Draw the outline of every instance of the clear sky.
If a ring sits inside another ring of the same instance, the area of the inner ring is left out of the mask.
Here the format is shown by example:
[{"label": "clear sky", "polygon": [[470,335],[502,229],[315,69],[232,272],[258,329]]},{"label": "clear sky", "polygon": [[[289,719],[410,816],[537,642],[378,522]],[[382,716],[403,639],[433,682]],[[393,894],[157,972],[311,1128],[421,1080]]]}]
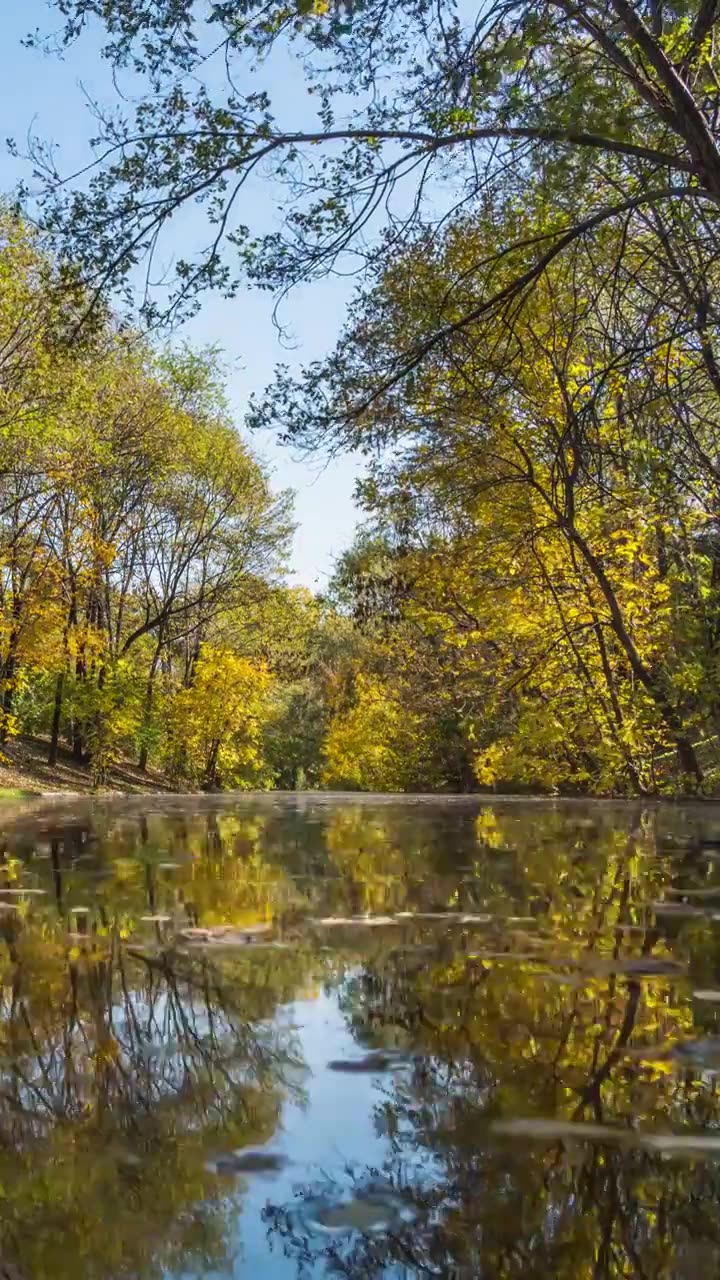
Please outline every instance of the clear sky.
[{"label": "clear sky", "polygon": [[[58,144],[60,169],[70,171],[88,159],[87,139],[94,129],[86,98],[113,102],[113,91],[107,64],[103,64],[91,41],[83,41],[64,61],[21,47],[21,38],[33,29],[52,30],[58,23],[58,16],[44,0],[5,0],[0,21],[0,139],[14,137],[21,147],[29,131]],[[231,302],[209,295],[200,314],[185,326],[182,336],[198,345],[217,344],[226,352],[231,398],[239,424],[250,392],[261,390],[270,380],[277,360],[296,365],[325,353],[337,337],[353,287],[347,280],[330,279],[299,290],[283,305],[282,318],[293,339],[291,349],[282,343],[272,321],[273,298],[263,292],[249,291]],[[299,523],[292,561],[295,581],[322,590],[335,557],[350,543],[357,517],[351,494],[360,467],[351,457],[332,461],[299,459],[278,445],[270,433],[255,433],[252,446],[270,465],[276,487],[296,490],[296,517]],[[0,141],[0,189],[10,189],[26,169],[7,155]],[[276,102],[290,101],[291,68],[283,67],[266,81]],[[248,198],[255,202],[254,214],[274,219],[274,193],[255,190]]]}]

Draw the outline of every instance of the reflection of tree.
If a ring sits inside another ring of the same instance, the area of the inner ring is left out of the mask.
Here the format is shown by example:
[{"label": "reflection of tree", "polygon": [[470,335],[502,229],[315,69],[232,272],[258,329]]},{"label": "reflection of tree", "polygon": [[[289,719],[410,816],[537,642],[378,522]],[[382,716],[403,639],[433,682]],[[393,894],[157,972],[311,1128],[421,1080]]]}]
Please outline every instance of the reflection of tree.
[{"label": "reflection of tree", "polygon": [[[147,859],[130,869],[118,858],[113,875],[98,882],[87,915],[66,915],[67,901],[77,897],[78,866],[84,869],[86,899],[91,867],[77,861],[81,840],[52,841],[47,866],[53,888],[54,911],[23,908],[0,917],[5,938],[0,1011],[0,1257],[16,1258],[28,1277],[160,1276],[175,1267],[184,1274],[222,1265],[231,1249],[234,1202],[206,1162],[220,1151],[268,1139],[275,1129],[293,1047],[270,1023],[279,999],[295,991],[299,957],[282,954],[272,968],[263,954],[209,957],[155,936],[160,926],[140,924],[140,915],[161,898],[173,900],[177,891],[158,881],[159,871]],[[243,896],[230,888],[229,911]],[[136,925],[148,939],[135,939]]]},{"label": "reflection of tree", "polygon": [[3,1062],[0,1068],[0,1182],[4,1195],[0,1253],[16,1253],[31,1276],[106,1275],[123,1266],[122,1274],[161,1275],[164,1266],[221,1263],[228,1247],[232,1214],[205,1162],[217,1150],[267,1139],[276,1125],[287,1046],[249,1021],[239,995],[209,963],[168,954],[152,958],[123,948],[114,934],[104,946],[73,947],[68,956],[60,941],[23,930],[12,945],[15,957],[6,975],[0,1014]]},{"label": "reflection of tree", "polygon": [[[277,1006],[326,981],[333,985],[358,1044],[407,1051],[408,1067],[386,1077],[374,1120],[389,1144],[386,1168],[354,1171],[357,1191],[391,1189],[414,1204],[416,1221],[384,1236],[323,1238],[309,1235],[296,1215],[280,1208],[270,1216],[272,1230],[308,1271],[322,1256],[340,1276],[435,1275],[446,1277],[676,1277],[719,1272],[720,1238],[714,1208],[720,1188],[716,1165],[691,1160],[670,1164],[632,1141],[634,1130],[699,1130],[718,1124],[715,1079],[695,1069],[678,1074],[651,1047],[693,1033],[687,983],[671,971],[672,961],[690,962],[697,981],[713,986],[720,959],[714,926],[703,918],[658,918],[649,906],[681,886],[713,888],[720,871],[693,843],[695,819],[666,810],[531,806],[457,807],[277,805],[248,802],[232,812],[216,806],[148,812],[99,808],[8,830],[0,888],[27,885],[47,891],[0,913],[4,940],[0,1010],[0,1258],[17,1258],[28,1276],[104,1280],[209,1270],[232,1249],[234,1200],[206,1163],[217,1152],[264,1140],[274,1131],[293,1048],[277,1030]],[[493,1121],[518,1115],[612,1124],[629,1136],[624,1144],[556,1141],[532,1144],[492,1134]],[[270,943],[233,950],[185,945],[184,927],[274,923]],[[313,916],[406,912],[389,930],[311,926]],[[487,918],[461,924],[423,917],[423,912],[465,912]]]},{"label": "reflection of tree", "polygon": [[[716,1164],[698,1159],[668,1164],[662,1153],[640,1148],[635,1133],[720,1129],[715,1082],[699,1069],[677,1073],[651,1047],[692,1034],[692,1012],[686,980],[672,972],[672,959],[692,954],[693,966],[705,970],[717,947],[709,921],[658,923],[650,904],[693,875],[707,885],[708,874],[687,851],[675,859],[657,857],[663,819],[654,814],[617,824],[617,815],[573,822],[567,811],[483,813],[479,834],[489,852],[473,866],[472,893],[494,919],[462,928],[418,923],[412,939],[366,958],[365,969],[346,978],[340,997],[354,1037],[365,1046],[381,1045],[401,1027],[409,1050],[407,1070],[387,1077],[375,1124],[387,1136],[390,1154],[384,1170],[354,1170],[357,1188],[402,1187],[418,1214],[412,1228],[371,1236],[329,1239],[308,1234],[296,1216],[279,1208],[269,1214],[272,1227],[303,1272],[322,1259],[345,1276],[430,1275],[457,1277],[671,1277],[717,1273],[720,1263],[720,1226],[716,1212],[720,1173]],[[494,1120],[533,1115],[609,1124],[620,1132],[617,1142],[511,1140],[493,1132]],[[528,922],[507,923],[520,902],[532,916]]]}]

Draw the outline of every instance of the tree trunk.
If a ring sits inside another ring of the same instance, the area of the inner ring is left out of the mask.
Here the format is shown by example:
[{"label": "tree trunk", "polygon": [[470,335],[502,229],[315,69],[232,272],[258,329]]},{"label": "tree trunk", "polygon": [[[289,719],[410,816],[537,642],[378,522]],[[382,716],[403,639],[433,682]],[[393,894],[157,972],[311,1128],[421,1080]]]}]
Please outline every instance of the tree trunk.
[{"label": "tree trunk", "polygon": [[48,760],[48,765],[52,767],[57,764],[64,688],[65,674],[62,670],[57,677],[56,683]]},{"label": "tree trunk", "polygon": [[675,744],[679,764],[684,774],[698,787],[703,779],[703,774],[693,746],[683,724],[679,711],[670,701],[664,689],[643,661],[626,626],[621,609],[614,590],[601,562],[570,520],[561,516],[559,522],[561,529],[580,553],[596,580],[608,606],[612,628],[627,657],[631,670],[650,696],[662,718]]},{"label": "tree trunk", "polygon": [[[154,697],[154,684],[162,648],[162,635],[159,636],[151,666],[146,687],[143,712],[142,725],[144,736],[149,731]],[[148,759],[148,746],[145,736],[140,747],[138,766],[141,772],[146,773]]]},{"label": "tree trunk", "polygon": [[6,667],[5,684],[2,700],[2,721],[0,724],[0,743],[6,743],[8,736],[8,719],[12,711],[14,695],[14,691],[12,683],[14,672],[11,668],[9,674]]},{"label": "tree trunk", "polygon": [[217,770],[220,741],[215,740],[211,745],[205,769],[205,784],[204,789],[208,791],[213,791],[218,789],[218,775]]},{"label": "tree trunk", "polygon": [[[81,765],[85,763],[85,756],[83,726],[79,720],[73,718],[72,735],[72,752],[74,761]],[[75,672],[77,684],[81,682],[86,678],[86,667],[82,652],[79,652],[76,661],[76,670]]]},{"label": "tree trunk", "polygon": [[0,743],[6,743],[8,736],[8,719],[12,712],[15,691],[14,682],[17,669],[18,630],[13,625],[8,642],[8,651],[3,672],[2,721],[0,725]]}]

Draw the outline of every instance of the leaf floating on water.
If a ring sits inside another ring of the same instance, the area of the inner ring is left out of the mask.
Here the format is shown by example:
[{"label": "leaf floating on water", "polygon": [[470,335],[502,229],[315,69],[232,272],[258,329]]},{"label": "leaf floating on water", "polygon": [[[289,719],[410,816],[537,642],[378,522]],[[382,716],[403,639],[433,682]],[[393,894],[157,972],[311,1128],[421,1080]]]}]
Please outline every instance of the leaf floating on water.
[{"label": "leaf floating on water", "polygon": [[635,1140],[632,1131],[599,1124],[565,1121],[559,1118],[520,1117],[512,1119],[492,1122],[491,1132],[505,1136],[514,1136],[547,1140],[558,1140],[573,1139],[580,1140],[625,1142]]},{"label": "leaf floating on water", "polygon": [[720,886],[714,886],[703,888],[668,888],[667,893],[683,898],[687,897],[702,898],[720,897]]},{"label": "leaf floating on water", "polygon": [[330,1207],[321,1209],[318,1214],[318,1222],[323,1226],[331,1230],[364,1230],[373,1231],[382,1228],[385,1224],[385,1217],[384,1206],[369,1200],[358,1198],[344,1205]]},{"label": "leaf floating on water", "polygon": [[307,1200],[298,1214],[305,1226],[319,1234],[343,1234],[353,1232],[374,1235],[394,1230],[415,1220],[417,1213],[410,1203],[393,1191],[383,1192],[378,1191],[335,1200],[324,1196]]},{"label": "leaf floating on water", "polygon": [[684,974],[686,970],[685,966],[671,958],[658,956],[647,955],[638,957],[632,957],[618,961],[617,971],[636,976],[672,976]]},{"label": "leaf floating on water", "polygon": [[682,1062],[716,1069],[720,1068],[720,1037],[708,1037],[695,1040],[682,1041],[673,1046],[672,1054],[675,1059]]},{"label": "leaf floating on water", "polygon": [[708,1002],[715,1002],[720,1003],[720,990],[695,990],[692,994],[695,999]]},{"label": "leaf floating on water", "polygon": [[537,1118],[526,1118],[495,1122],[491,1127],[492,1132],[505,1136],[514,1136],[547,1141],[562,1141],[566,1140],[591,1141],[602,1143],[615,1142],[665,1154],[710,1154],[720,1156],[720,1134],[714,1135],[701,1134],[697,1135],[653,1134],[638,1134],[631,1130],[614,1128],[606,1125]]},{"label": "leaf floating on water", "polygon": [[203,945],[240,947],[251,946],[260,938],[272,932],[272,925],[267,923],[259,923],[242,927],[235,928],[229,925],[185,928],[180,931],[179,936],[184,940],[191,943]]},{"label": "leaf floating on water", "polygon": [[312,923],[325,927],[348,926],[364,926],[368,927],[392,925],[397,923],[396,917],[386,916],[355,916],[351,917],[328,917],[315,919]]},{"label": "leaf floating on water", "polygon": [[508,950],[501,951],[491,951],[475,952],[470,958],[478,960],[509,961],[521,963],[544,964],[554,964],[572,966],[577,964],[573,959],[548,957],[545,952],[528,951],[524,952]]},{"label": "leaf floating on water", "polygon": [[263,941],[252,935],[247,935],[243,933],[229,933],[215,939],[200,940],[190,944],[199,947],[207,947],[218,950],[234,949],[261,950],[265,951],[269,949],[285,949],[287,945],[276,941]]},{"label": "leaf floating on water", "polygon": [[669,957],[648,955],[616,957],[605,954],[594,955],[585,954],[570,962],[582,970],[598,977],[607,977],[613,974],[621,974],[634,978],[649,978],[665,976],[678,977],[686,973],[685,966]]},{"label": "leaf floating on water", "polygon": [[597,977],[608,977],[613,974],[626,974],[633,977],[681,976],[686,972],[685,967],[671,958],[646,956],[618,958],[603,954],[574,956],[550,955],[545,950],[519,951],[508,950],[477,952],[475,958],[490,960],[504,960],[572,969]]},{"label": "leaf floating on water", "polygon": [[405,911],[397,913],[396,918],[401,919],[434,920],[448,920],[458,922],[462,919],[462,913],[455,911],[419,911],[415,912]]},{"label": "leaf floating on water", "polygon": [[700,907],[695,907],[691,905],[680,902],[672,902],[660,901],[658,902],[653,902],[651,906],[656,915],[673,916],[680,918],[708,918],[706,912]]},{"label": "leaf floating on water", "polygon": [[694,1135],[653,1134],[643,1136],[641,1140],[642,1147],[668,1154],[695,1154],[710,1153],[720,1156],[720,1134],[711,1136],[704,1134]]},{"label": "leaf floating on water", "polygon": [[289,1159],[281,1153],[259,1150],[251,1150],[247,1149],[223,1154],[210,1161],[208,1167],[214,1172],[221,1174],[266,1173],[279,1172],[289,1164]]},{"label": "leaf floating on water", "polygon": [[147,923],[169,923],[171,919],[170,915],[156,914],[154,915],[144,915],[140,917],[140,921]]},{"label": "leaf floating on water", "polygon": [[9,888],[1,887],[0,894],[6,896],[46,896],[47,891],[39,888]]},{"label": "leaf floating on water", "polygon": [[407,1057],[398,1051],[385,1050],[371,1052],[358,1059],[341,1059],[330,1061],[327,1065],[329,1070],[340,1073],[355,1074],[369,1074],[390,1071],[408,1063]]}]

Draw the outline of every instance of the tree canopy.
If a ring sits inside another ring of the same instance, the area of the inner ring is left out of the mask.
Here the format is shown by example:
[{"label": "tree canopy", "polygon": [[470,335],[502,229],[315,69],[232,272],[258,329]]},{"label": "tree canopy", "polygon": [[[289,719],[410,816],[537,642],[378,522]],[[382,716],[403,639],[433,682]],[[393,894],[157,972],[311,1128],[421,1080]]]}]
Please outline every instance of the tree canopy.
[{"label": "tree canopy", "polygon": [[[276,778],[322,785],[397,788],[503,786],[622,792],[713,788],[718,767],[719,413],[717,207],[720,177],[715,4],[628,0],[495,2],[481,7],[367,0],[352,5],[196,3],[192,0],[57,0],[63,45],[98,34],[119,89],[129,76],[134,95],[96,105],[92,162],[76,179],[57,170],[53,151],[38,141],[33,153],[40,190],[39,221],[53,249],[59,283],[74,286],[71,333],[82,336],[86,318],[115,291],[152,323],[193,310],[208,287],[235,296],[243,280],[279,291],[327,273],[357,271],[359,290],[335,352],[294,378],[284,368],[249,417],[299,448],[363,450],[369,470],[361,489],[368,527],[339,567],[328,601],[308,606],[300,626],[309,660],[277,658],[293,676],[274,697],[265,740]],[[168,602],[145,600],[137,638],[162,648],[191,605],[171,590]],[[212,785],[221,749],[201,731],[171,750],[174,768]],[[171,225],[195,202],[207,232],[166,271]],[[196,611],[233,594],[223,575],[225,547]],[[260,181],[280,198],[277,219],[252,222]],[[234,662],[220,629],[213,633],[227,675]],[[190,742],[203,738],[206,763],[189,766]],[[183,496],[177,527],[185,529],[195,493]],[[221,682],[206,705],[232,706]],[[224,461],[212,481],[220,489],[232,468]]]},{"label": "tree canopy", "polygon": [[[451,321],[441,314],[413,358],[451,332],[523,294],[549,263],[570,246],[622,225],[635,215],[685,229],[716,258],[712,232],[720,184],[714,53],[716,8],[705,0],[677,4],[604,0],[579,8],[562,0],[499,0],[484,6],[431,5],[425,0],[249,4],[226,0],[205,6],[190,0],[55,0],[64,23],[60,38],[67,45],[102,24],[105,56],[121,79],[126,72],[141,95],[134,110],[123,101],[96,103],[94,157],[81,181],[56,171],[52,151],[38,145],[34,156],[47,193],[44,221],[94,288],[137,282],[137,264],[146,263],[144,301],[150,314],[191,305],[208,285],[234,295],[242,276],[279,288],[330,271],[385,263],[419,230],[435,229],[472,207],[522,208],[528,186],[541,181],[551,192],[544,226],[506,239],[499,253],[479,252],[471,267],[480,295]],[[208,223],[208,240],[176,262],[172,280],[153,291],[151,264],[174,217],[189,203],[201,203]],[[252,225],[252,191],[258,179],[275,178],[285,191],[282,226]],[[299,61],[291,115],[265,88],[263,71],[285,67],[288,58]],[[509,258],[515,265],[509,279],[497,280],[495,267]],[[394,372],[407,372],[407,357]]]}]

